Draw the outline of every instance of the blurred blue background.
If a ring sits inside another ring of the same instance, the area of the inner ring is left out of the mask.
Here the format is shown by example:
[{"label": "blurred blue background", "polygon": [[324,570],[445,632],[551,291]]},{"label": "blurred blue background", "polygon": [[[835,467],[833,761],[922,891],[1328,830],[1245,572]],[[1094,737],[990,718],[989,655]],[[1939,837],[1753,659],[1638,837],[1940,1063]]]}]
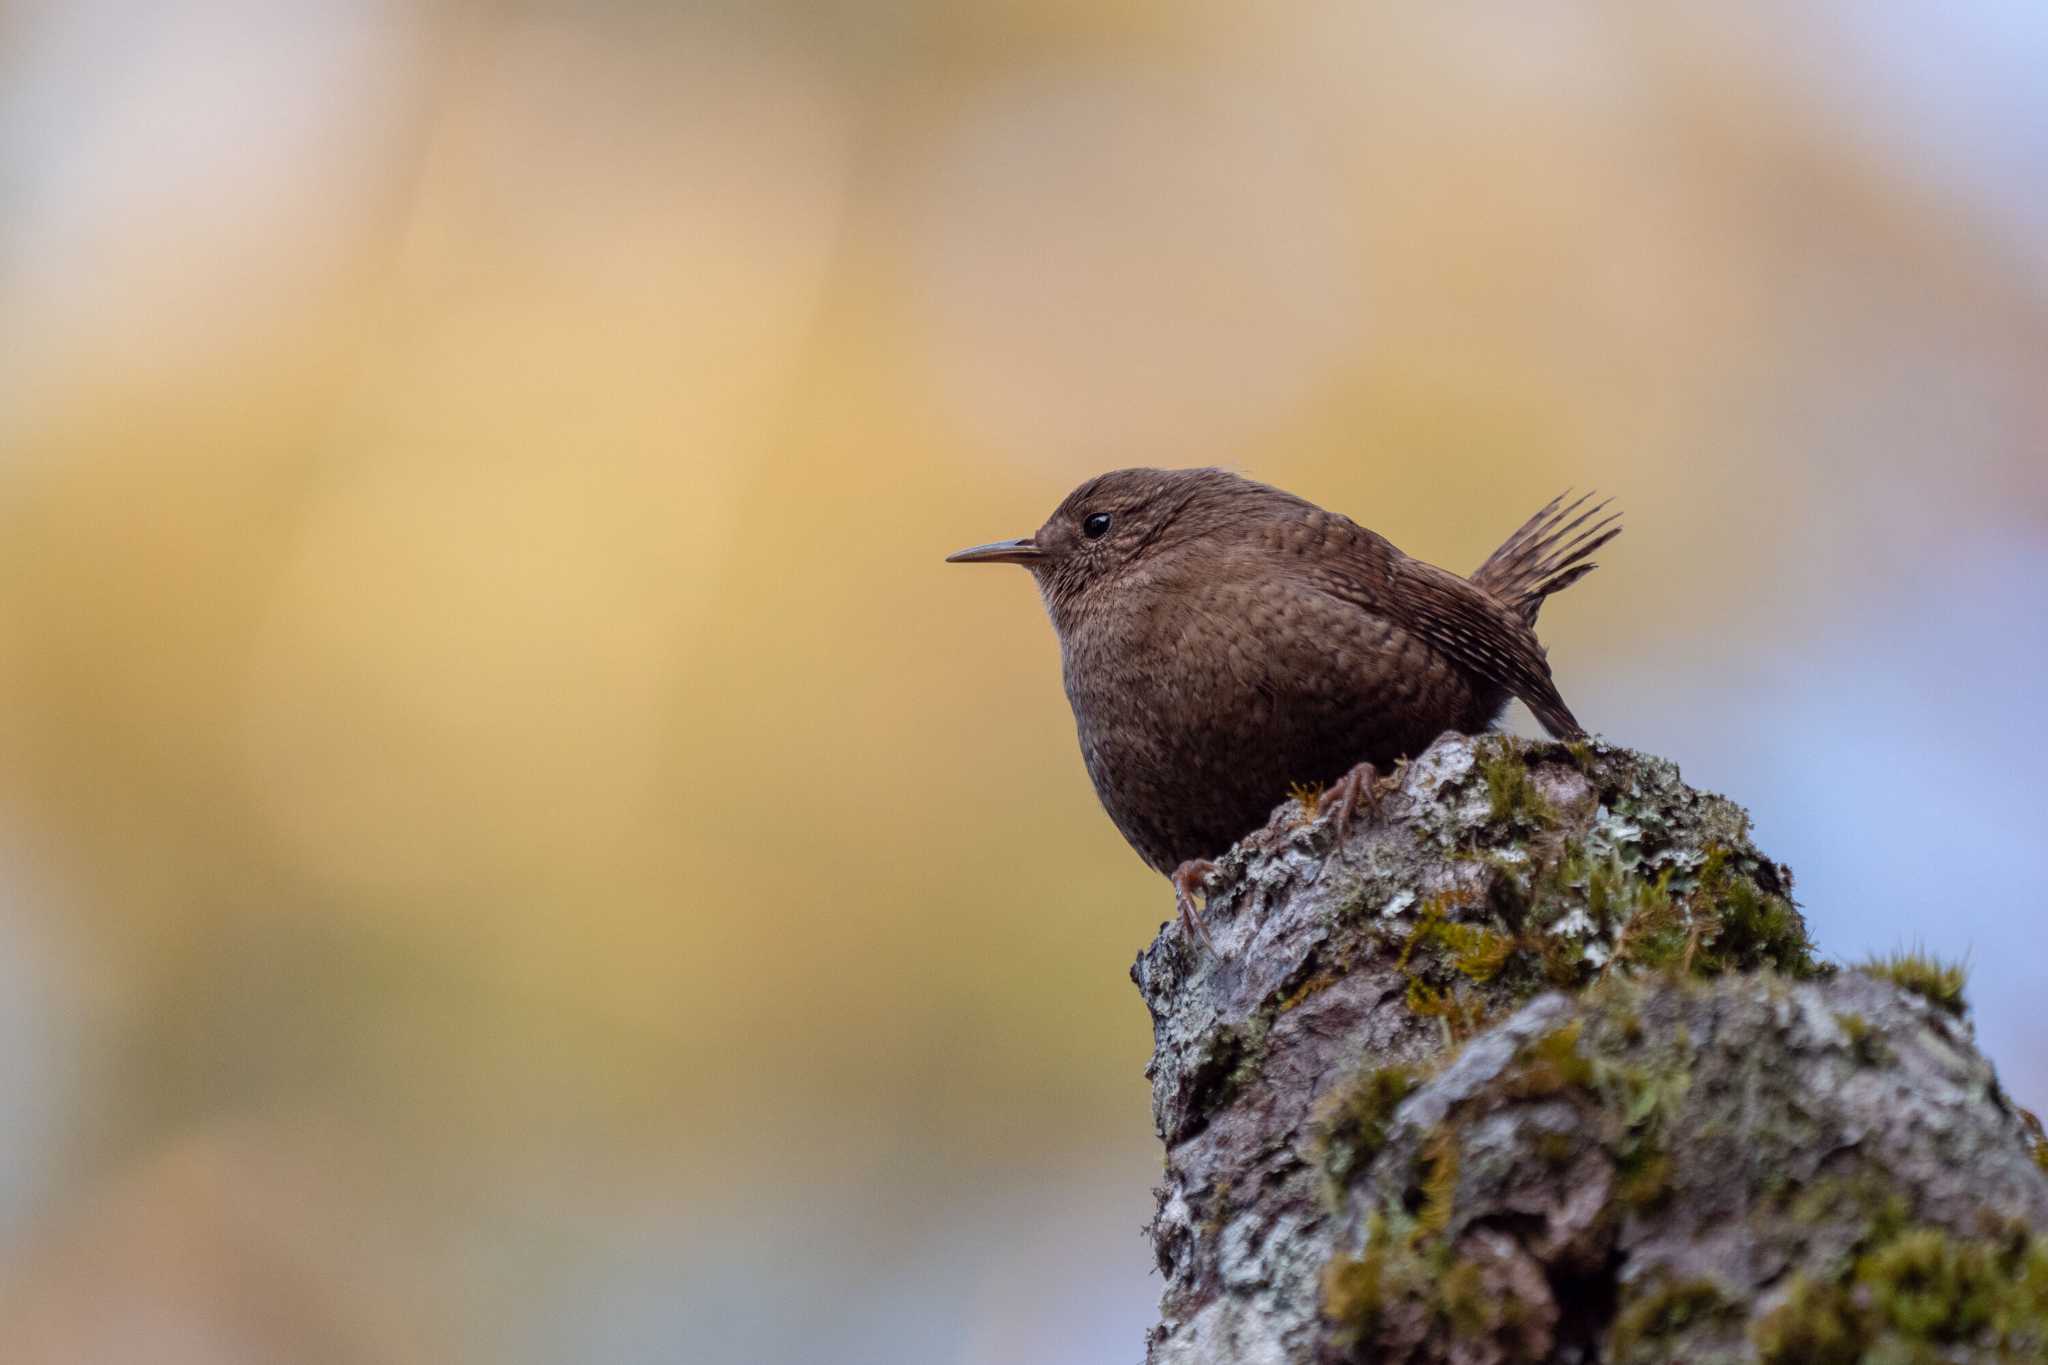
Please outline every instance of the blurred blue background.
[{"label": "blurred blue background", "polygon": [[0,0],[0,1335],[8,1361],[1128,1362],[1152,1316],[1148,1023],[1125,972],[1172,904],[1095,807],[1073,747],[1052,638],[1024,575],[941,567],[957,545],[1029,531],[1079,479],[1113,465],[1225,463],[1349,513],[1425,558],[1466,570],[1554,491],[1592,484],[1620,499],[1630,530],[1543,623],[1563,691],[1587,723],[1752,806],[1760,844],[1791,865],[1819,943],[1840,961],[1913,944],[1970,961],[1978,1036],[2023,1104],[2048,1105],[2042,973],[2048,450],[2048,7],[2023,3],[1220,5],[1142,0],[645,4]]}]

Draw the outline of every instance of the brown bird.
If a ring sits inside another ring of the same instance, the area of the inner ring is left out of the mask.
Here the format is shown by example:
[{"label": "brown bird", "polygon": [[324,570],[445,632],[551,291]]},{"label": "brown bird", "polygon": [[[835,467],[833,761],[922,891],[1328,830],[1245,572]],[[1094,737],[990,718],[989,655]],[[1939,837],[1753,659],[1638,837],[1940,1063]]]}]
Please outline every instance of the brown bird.
[{"label": "brown bird", "polygon": [[1077,487],[1033,536],[959,550],[947,562],[1016,563],[1031,569],[1060,640],[1065,684],[1087,769],[1102,805],[1138,855],[1173,881],[1182,925],[1200,930],[1192,897],[1215,857],[1264,821],[1294,787],[1333,785],[1340,824],[1371,791],[1379,769],[1420,752],[1445,730],[1476,732],[1495,724],[1511,696],[1523,701],[1552,735],[1574,739],[1584,732],[1556,689],[1533,626],[1543,601],[1596,567],[1587,557],[1619,533],[1618,516],[1599,517],[1608,504],[1553,499],[1466,578],[1412,558],[1373,531],[1284,491],[1217,469],[1139,469],[1108,472]]}]

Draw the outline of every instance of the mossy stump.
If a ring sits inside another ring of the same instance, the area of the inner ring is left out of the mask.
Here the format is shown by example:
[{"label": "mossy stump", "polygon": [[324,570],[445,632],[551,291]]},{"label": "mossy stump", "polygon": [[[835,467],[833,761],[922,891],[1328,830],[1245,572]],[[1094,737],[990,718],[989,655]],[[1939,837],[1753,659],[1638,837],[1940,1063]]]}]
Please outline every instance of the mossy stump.
[{"label": "mossy stump", "polygon": [[1815,957],[1785,869],[1755,849],[1740,807],[1684,785],[1674,764],[1618,748],[1448,735],[1403,770],[1340,838],[1306,792],[1220,860],[1204,916],[1215,950],[1191,948],[1170,924],[1132,969],[1154,1018],[1153,1098],[1167,1162],[1151,1233],[1165,1287],[1150,1365],[1274,1362],[1923,1361],[2048,1359],[2048,1149],[1974,1048],[1954,976],[1921,960],[1836,972]]}]

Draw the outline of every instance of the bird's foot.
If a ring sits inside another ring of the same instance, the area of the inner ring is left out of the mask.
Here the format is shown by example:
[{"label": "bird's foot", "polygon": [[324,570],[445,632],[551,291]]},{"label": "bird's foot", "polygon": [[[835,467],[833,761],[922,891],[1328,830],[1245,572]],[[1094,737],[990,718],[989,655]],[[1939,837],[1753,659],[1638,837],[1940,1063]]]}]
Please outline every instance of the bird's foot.
[{"label": "bird's foot", "polygon": [[1362,803],[1376,819],[1379,813],[1379,774],[1374,764],[1367,760],[1358,764],[1322,794],[1319,804],[1329,804],[1332,836],[1331,856],[1318,865],[1310,880],[1311,885],[1319,883],[1321,877],[1346,834],[1357,807]]},{"label": "bird's foot", "polygon": [[1195,904],[1194,895],[1202,886],[1207,877],[1215,871],[1215,863],[1205,859],[1192,859],[1182,863],[1169,877],[1175,892],[1178,919],[1185,937],[1191,942],[1197,937],[1213,951],[1214,947]]},{"label": "bird's foot", "polygon": [[1357,764],[1325,794],[1326,799],[1334,798],[1332,824],[1334,836],[1341,841],[1357,808],[1362,802],[1375,820],[1380,816],[1380,775],[1374,764],[1368,761]]}]

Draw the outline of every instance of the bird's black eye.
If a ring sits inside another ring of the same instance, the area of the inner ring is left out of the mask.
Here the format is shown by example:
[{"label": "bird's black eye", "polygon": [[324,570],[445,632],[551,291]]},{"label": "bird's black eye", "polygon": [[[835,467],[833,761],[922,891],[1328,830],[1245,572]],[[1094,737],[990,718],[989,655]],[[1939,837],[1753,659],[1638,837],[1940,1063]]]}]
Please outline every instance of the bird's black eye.
[{"label": "bird's black eye", "polygon": [[1097,539],[1108,532],[1111,522],[1111,515],[1106,512],[1097,512],[1086,517],[1082,523],[1083,534],[1090,539]]}]

